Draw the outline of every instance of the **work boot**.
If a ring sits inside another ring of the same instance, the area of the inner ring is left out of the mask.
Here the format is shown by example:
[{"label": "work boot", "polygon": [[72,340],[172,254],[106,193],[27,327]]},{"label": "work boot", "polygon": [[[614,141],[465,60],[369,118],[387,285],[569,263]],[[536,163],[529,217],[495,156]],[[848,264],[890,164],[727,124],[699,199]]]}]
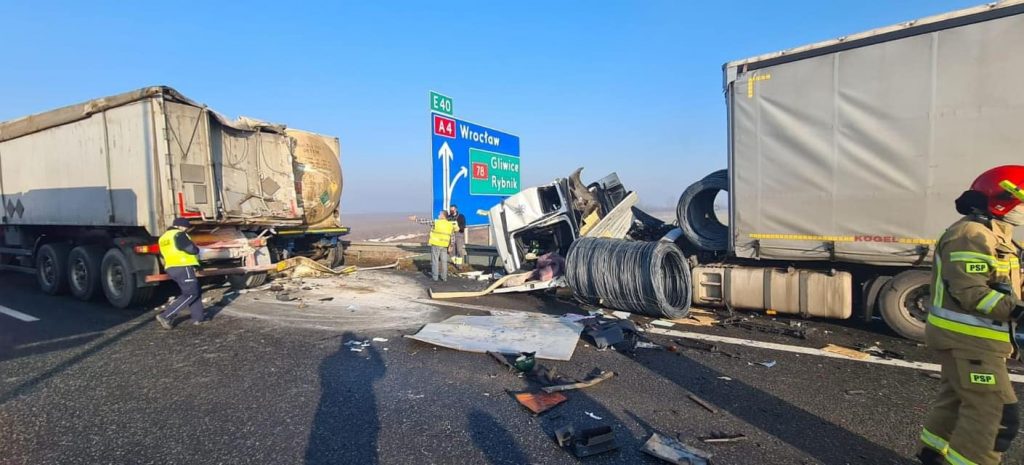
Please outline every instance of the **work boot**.
[{"label": "work boot", "polygon": [[925,447],[919,453],[917,457],[920,461],[922,465],[942,465],[946,463],[942,454],[930,448]]},{"label": "work boot", "polygon": [[161,315],[157,314],[155,318],[164,330],[169,330],[173,329],[171,322]]}]

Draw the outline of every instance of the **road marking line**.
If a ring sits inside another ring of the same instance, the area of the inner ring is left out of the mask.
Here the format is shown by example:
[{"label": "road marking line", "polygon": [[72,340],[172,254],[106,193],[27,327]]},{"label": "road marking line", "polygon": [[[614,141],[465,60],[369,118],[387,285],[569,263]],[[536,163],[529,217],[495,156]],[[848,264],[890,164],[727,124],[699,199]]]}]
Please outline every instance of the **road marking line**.
[{"label": "road marking line", "polygon": [[[651,328],[646,331],[655,334],[729,344],[801,354],[819,356],[857,362],[861,362],[909,368],[935,372],[941,372],[941,366],[937,364],[893,359],[885,359],[873,356],[865,360],[855,359],[814,348],[803,347],[744,339],[690,332],[686,332],[657,328]],[[1024,375],[1009,374],[1011,381],[1024,384]]]},{"label": "road marking line", "polygon": [[0,306],[0,312],[7,315],[25,322],[32,322],[39,321],[39,319],[30,315],[2,306]]}]

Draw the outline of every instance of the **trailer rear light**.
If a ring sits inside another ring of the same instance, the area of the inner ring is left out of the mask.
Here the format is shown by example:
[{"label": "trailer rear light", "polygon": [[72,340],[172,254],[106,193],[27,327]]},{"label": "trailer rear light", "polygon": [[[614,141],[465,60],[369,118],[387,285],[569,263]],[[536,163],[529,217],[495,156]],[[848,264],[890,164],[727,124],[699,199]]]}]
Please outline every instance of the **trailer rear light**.
[{"label": "trailer rear light", "polygon": [[133,247],[136,254],[159,254],[160,252],[159,244],[152,244],[148,245],[141,245]]}]

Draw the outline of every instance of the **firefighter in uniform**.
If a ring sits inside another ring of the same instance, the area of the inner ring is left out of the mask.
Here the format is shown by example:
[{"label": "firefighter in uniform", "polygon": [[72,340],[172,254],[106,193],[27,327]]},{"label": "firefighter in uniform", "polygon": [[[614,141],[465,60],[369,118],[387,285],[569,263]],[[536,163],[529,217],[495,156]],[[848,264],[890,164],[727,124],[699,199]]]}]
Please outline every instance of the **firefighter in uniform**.
[{"label": "firefighter in uniform", "polygon": [[185,231],[191,227],[187,219],[181,218],[176,218],[169,229],[159,239],[159,249],[164,261],[164,267],[166,272],[175,282],[181,290],[181,295],[168,305],[164,311],[156,316],[158,323],[165,329],[173,329],[173,319],[178,312],[187,307],[190,309],[190,318],[194,326],[202,323],[204,318],[200,286],[196,274],[196,270],[199,264],[197,256],[200,251]]},{"label": "firefighter in uniform", "polygon": [[1024,166],[1002,166],[983,172],[956,202],[957,211],[965,216],[948,228],[937,243],[934,258],[931,307],[926,326],[926,343],[936,353],[942,366],[941,387],[920,436],[922,448],[918,457],[923,464],[997,465],[1019,429],[1017,402],[1006,367],[1006,359],[1014,353],[1013,329],[1024,312],[1021,302],[1020,248],[1012,239],[1014,226],[1024,224]]}]

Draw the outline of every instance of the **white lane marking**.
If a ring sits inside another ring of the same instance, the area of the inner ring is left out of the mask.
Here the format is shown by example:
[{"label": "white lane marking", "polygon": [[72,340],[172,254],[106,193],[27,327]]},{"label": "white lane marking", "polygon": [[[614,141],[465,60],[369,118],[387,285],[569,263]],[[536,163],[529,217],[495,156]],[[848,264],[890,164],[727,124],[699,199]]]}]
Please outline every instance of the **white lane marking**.
[{"label": "white lane marking", "polygon": [[[765,342],[736,338],[698,333],[677,331],[658,328],[653,328],[646,330],[650,333],[676,337],[681,337],[706,341],[745,346],[800,354],[811,355],[840,359],[855,362],[862,362],[901,367],[936,372],[941,372],[941,366],[937,364],[891,359],[885,359],[872,356],[865,360],[854,359],[841,355],[812,348]],[[1011,381],[1024,384],[1024,375],[1010,374]]]},{"label": "white lane marking", "polygon": [[32,322],[39,321],[39,319],[30,315],[20,312],[0,305],[0,312],[7,315],[25,322]]}]

